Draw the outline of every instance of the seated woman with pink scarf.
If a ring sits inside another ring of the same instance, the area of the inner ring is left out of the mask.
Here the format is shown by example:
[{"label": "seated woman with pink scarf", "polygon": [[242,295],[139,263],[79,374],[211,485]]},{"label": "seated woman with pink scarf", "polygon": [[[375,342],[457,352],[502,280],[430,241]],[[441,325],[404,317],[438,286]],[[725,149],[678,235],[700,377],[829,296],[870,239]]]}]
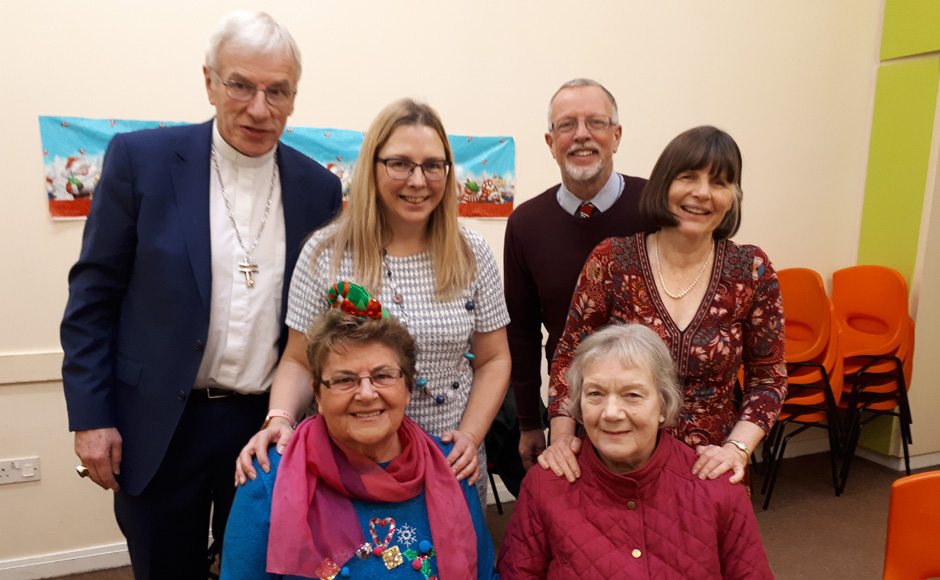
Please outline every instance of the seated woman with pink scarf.
[{"label": "seated woman with pink scarf", "polygon": [[408,578],[414,580],[495,578],[493,547],[476,493],[465,481],[459,483],[445,457],[449,447],[434,439],[404,415],[415,381],[415,342],[401,323],[385,314],[380,304],[359,287],[341,282],[330,291],[334,309],[312,324],[308,333],[308,357],[313,373],[313,388],[320,413],[301,422],[283,455],[270,452],[271,468],[269,474],[255,466],[258,476],[238,489],[227,526],[221,580],[293,578]]}]

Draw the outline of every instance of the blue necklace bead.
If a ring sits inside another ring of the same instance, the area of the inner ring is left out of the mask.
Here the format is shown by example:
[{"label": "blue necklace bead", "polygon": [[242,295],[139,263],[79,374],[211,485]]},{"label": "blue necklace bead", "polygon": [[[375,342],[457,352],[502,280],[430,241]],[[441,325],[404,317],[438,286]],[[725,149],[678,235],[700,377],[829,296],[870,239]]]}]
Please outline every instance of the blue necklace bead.
[{"label": "blue necklace bead", "polygon": [[471,300],[465,304],[465,308],[469,311],[473,311],[475,307],[475,303]]},{"label": "blue necklace bead", "polygon": [[440,395],[435,396],[435,403],[439,405],[443,404],[446,400],[446,395],[442,394],[438,394]]},{"label": "blue necklace bead", "polygon": [[420,388],[425,386],[427,384],[428,380],[429,379],[423,378],[419,378],[416,382],[416,386]]},{"label": "blue necklace bead", "polygon": [[475,355],[469,352],[465,353],[463,355],[466,359],[471,360],[475,359]]}]

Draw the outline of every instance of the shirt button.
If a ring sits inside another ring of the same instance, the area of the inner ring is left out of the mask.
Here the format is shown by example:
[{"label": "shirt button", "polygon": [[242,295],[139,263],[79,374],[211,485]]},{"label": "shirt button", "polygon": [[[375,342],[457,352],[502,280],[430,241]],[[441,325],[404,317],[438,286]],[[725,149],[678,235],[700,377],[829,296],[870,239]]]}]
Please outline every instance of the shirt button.
[{"label": "shirt button", "polygon": [[638,549],[634,549],[632,552],[632,556],[636,559],[640,558],[642,554],[640,550]]},{"label": "shirt button", "polygon": [[196,340],[194,343],[193,348],[195,351],[199,352],[203,351],[204,347],[204,343],[200,340]]},{"label": "shirt button", "polygon": [[184,391],[180,391],[177,393],[177,397],[179,401],[185,401],[186,397],[186,393]]},{"label": "shirt button", "polygon": [[635,510],[636,508],[636,502],[634,501],[629,501],[627,504],[627,508],[630,510]]}]

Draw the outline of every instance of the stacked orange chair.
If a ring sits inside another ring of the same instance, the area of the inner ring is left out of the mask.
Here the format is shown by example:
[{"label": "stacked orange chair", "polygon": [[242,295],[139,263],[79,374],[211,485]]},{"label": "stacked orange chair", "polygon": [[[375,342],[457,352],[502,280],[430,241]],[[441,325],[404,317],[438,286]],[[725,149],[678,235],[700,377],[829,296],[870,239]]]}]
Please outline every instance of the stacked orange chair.
[{"label": "stacked orange chair", "polygon": [[[762,491],[765,495],[763,510],[768,508],[787,443],[790,439],[812,427],[823,428],[828,432],[833,486],[838,496],[840,490],[837,465],[841,444],[837,407],[842,391],[842,360],[840,348],[840,328],[834,317],[834,311],[819,274],[812,270],[803,268],[793,268],[777,271],[784,306],[787,368],[789,378],[788,394],[777,422],[769,435],[764,447],[768,467]],[[784,435],[787,425],[801,425],[791,433]]]},{"label": "stacked orange chair", "polygon": [[840,493],[845,487],[862,427],[879,416],[888,415],[899,417],[906,471],[910,475],[908,444],[912,444],[911,427],[912,419],[907,397],[913,354],[914,324],[908,313],[908,297],[905,279],[896,271],[883,266],[865,265],[839,270],[833,274],[833,300],[836,316],[843,330],[842,348],[844,380],[843,395],[839,406],[846,409],[844,456],[840,479]]},{"label": "stacked orange chair", "polygon": [[893,483],[890,500],[883,580],[920,580],[940,577],[940,491],[940,470],[901,478]]}]

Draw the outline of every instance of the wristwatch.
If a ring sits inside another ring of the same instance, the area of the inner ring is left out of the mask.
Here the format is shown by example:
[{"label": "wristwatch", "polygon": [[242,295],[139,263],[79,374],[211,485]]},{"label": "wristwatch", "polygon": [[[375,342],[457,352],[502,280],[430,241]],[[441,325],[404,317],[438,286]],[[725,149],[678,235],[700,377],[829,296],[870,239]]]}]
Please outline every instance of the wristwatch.
[{"label": "wristwatch", "polygon": [[741,441],[735,440],[730,440],[725,441],[726,444],[731,444],[744,453],[748,457],[750,457],[750,451],[747,445]]}]

